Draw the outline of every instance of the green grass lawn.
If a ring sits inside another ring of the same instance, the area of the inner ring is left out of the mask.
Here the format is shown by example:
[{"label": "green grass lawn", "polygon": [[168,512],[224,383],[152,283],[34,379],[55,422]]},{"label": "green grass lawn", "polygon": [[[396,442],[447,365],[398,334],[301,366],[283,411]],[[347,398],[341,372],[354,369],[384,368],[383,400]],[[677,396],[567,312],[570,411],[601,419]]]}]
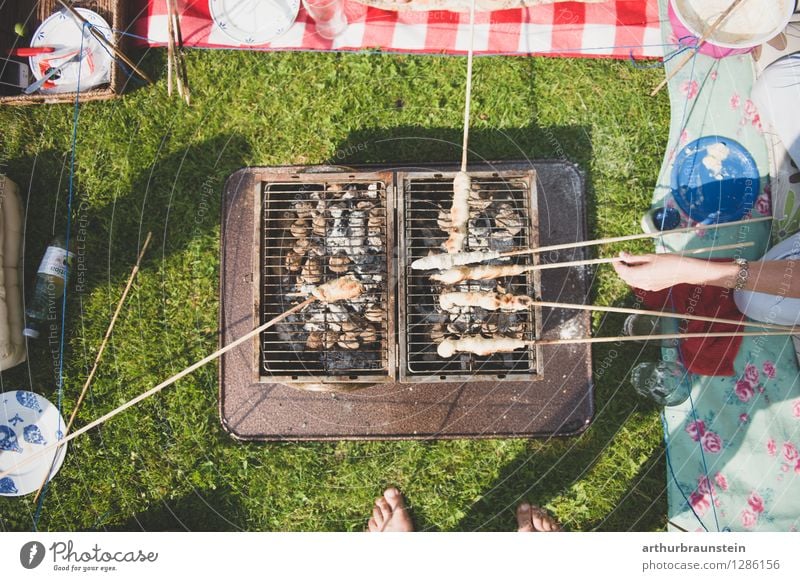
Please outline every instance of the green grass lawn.
[{"label": "green grass lawn", "polygon": [[[71,411],[146,232],[155,237],[77,424],[82,426],[214,350],[217,345],[219,212],[223,180],[241,166],[255,165],[459,160],[464,96],[465,59],[429,56],[294,54],[194,51],[188,60],[194,98],[192,108],[166,96],[164,51],[154,51],[145,58],[145,69],[162,78],[156,86],[134,89],[119,100],[82,105],[77,142],[72,236],[77,236],[79,219],[85,228],[86,286],[70,289],[64,374],[65,416]],[[217,369],[212,364],[74,442],[49,492],[39,524],[41,530],[362,530],[374,499],[388,483],[397,485],[407,494],[418,528],[430,530],[508,530],[513,524],[513,507],[523,498],[548,507],[573,530],[662,530],[666,523],[665,467],[657,407],[635,397],[625,375],[637,360],[655,356],[636,347],[594,349],[597,415],[589,429],[579,437],[553,440],[519,440],[272,444],[236,443],[220,427],[217,406]],[[647,209],[668,138],[669,106],[665,91],[656,99],[646,96],[663,74],[661,67],[640,70],[618,61],[527,58],[482,58],[475,61],[471,145],[474,159],[566,158],[586,171],[591,236],[601,237],[639,232],[640,215]],[[65,231],[73,107],[65,105],[28,108],[0,107],[0,157],[27,202],[25,273],[32,274],[52,233]],[[56,376],[47,339],[35,344],[28,363],[2,373],[2,390],[31,389],[55,401]],[[35,505],[29,498],[0,498],[0,530],[31,530]],[[592,284],[596,304],[623,304],[628,291],[608,267],[600,267]],[[618,335],[622,316],[594,319],[595,334]]]}]

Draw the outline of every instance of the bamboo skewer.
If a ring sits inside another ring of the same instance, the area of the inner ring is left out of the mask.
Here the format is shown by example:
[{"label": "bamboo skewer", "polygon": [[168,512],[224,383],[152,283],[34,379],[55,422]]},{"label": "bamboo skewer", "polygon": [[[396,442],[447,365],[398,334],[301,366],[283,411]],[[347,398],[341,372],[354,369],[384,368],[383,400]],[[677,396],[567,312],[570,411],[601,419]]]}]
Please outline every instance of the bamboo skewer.
[{"label": "bamboo skewer", "polygon": [[[560,268],[622,262],[627,259],[620,257],[604,258],[542,264],[524,265],[511,264],[504,265],[458,266],[437,272],[429,277],[432,279],[446,285],[458,284],[464,281],[473,280],[489,280],[509,276],[517,276],[529,272]],[[667,253],[668,255],[683,256],[709,252],[744,248],[753,246],[754,242],[745,242],[686,250],[680,253]]]},{"label": "bamboo skewer", "polygon": [[[465,259],[464,261],[455,261],[454,265],[476,264],[487,260],[556,251],[619,242],[662,237],[669,234],[687,233],[715,228],[721,228],[762,222],[772,220],[771,216],[718,224],[700,225],[678,229],[640,234],[628,235],[545,246],[503,252],[483,251],[476,251],[460,253]],[[458,255],[439,254],[421,258],[413,261],[410,268],[423,270],[435,268],[426,266],[427,262],[434,260],[439,256],[450,256],[458,258]]]},{"label": "bamboo skewer", "polygon": [[[92,367],[65,428],[64,433],[68,434],[72,426],[90,385],[98,368],[101,359],[123,305],[132,286],[134,280],[139,271],[142,260],[151,240],[152,233],[148,232],[147,236],[143,244],[134,266],[108,326],[99,348]],[[55,454],[51,466],[39,487],[33,500],[36,503],[44,486],[50,477],[60,449],[60,445]]]},{"label": "bamboo skewer", "polygon": [[660,84],[654,88],[650,95],[651,97],[656,95],[697,53],[699,49],[733,11],[737,7],[745,0],[734,0],[731,4],[703,33],[696,44],[687,54],[671,71]]},{"label": "bamboo skewer", "polygon": [[166,1],[167,17],[167,29],[168,33],[167,44],[167,80],[168,96],[172,96],[173,82],[173,73],[175,56],[174,55],[175,50],[174,45],[174,35],[172,13],[172,3],[168,0]]},{"label": "bamboo skewer", "polygon": [[[556,263],[536,264],[523,267],[525,272],[566,267],[591,265],[612,263],[617,262],[623,262],[627,259],[620,257],[590,259],[573,261]],[[727,250],[749,247],[753,246],[755,242],[743,242],[726,245],[699,248],[697,249],[685,250],[680,253],[666,253],[666,254],[683,256],[688,255],[699,254],[707,252]]]},{"label": "bamboo skewer", "polygon": [[793,331],[800,334],[800,327],[791,327],[755,321],[729,319],[687,314],[676,312],[629,308],[553,302],[533,300],[530,305],[549,308],[572,309],[576,310],[643,315],[666,318],[743,326],[754,327],[779,331]]},{"label": "bamboo skewer", "polygon": [[187,70],[183,50],[183,44],[182,33],[180,25],[180,17],[176,0],[166,0],[168,27],[168,94],[172,95],[172,78],[174,74],[176,88],[179,95],[189,106],[190,102],[190,95]]},{"label": "bamboo skewer", "polygon": [[580,344],[607,343],[621,341],[625,342],[658,340],[671,339],[704,338],[744,337],[753,336],[789,336],[798,334],[798,331],[787,331],[753,332],[720,332],[698,333],[680,333],[653,335],[617,336],[611,337],[597,337],[565,339],[534,340],[524,342],[530,345],[557,345]]},{"label": "bamboo skewer", "polygon": [[148,83],[152,84],[153,80],[149,76],[136,66],[130,58],[115,45],[107,40],[103,34],[96,30],[96,28],[92,25],[72,6],[63,0],[57,0],[61,5],[70,12],[73,17],[80,22],[82,26],[86,26],[94,37],[104,46],[116,56],[130,67],[139,76]]},{"label": "bamboo skewer", "polygon": [[312,296],[278,316],[254,329],[225,346],[200,360],[147,391],[132,399],[58,441],[46,446],[36,453],[20,461],[12,468],[0,473],[0,478],[7,476],[17,468],[43,456],[55,448],[63,445],[103,423],[140,402],[157,393],[199,368],[214,360],[294,313],[298,312],[317,300],[317,296]]},{"label": "bamboo skewer", "polygon": [[696,333],[675,333],[671,334],[597,337],[579,337],[575,338],[523,340],[508,337],[494,338],[486,338],[480,335],[463,336],[458,339],[444,339],[437,347],[437,352],[440,357],[447,359],[459,353],[471,353],[481,356],[486,356],[498,353],[510,353],[518,349],[533,346],[552,346],[582,344],[609,343],[673,339],[743,337],[754,336],[758,337],[767,336],[789,336],[797,334],[794,330],[780,332],[718,332]]}]

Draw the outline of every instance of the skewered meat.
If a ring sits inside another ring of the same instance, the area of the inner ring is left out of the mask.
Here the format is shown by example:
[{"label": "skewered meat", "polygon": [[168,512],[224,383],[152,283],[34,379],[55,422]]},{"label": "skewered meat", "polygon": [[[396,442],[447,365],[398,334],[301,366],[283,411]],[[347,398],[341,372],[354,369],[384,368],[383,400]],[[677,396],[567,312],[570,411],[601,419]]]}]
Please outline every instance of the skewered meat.
[{"label": "skewered meat", "polygon": [[495,222],[498,227],[503,228],[512,236],[517,235],[522,229],[522,221],[517,213],[510,204],[505,204],[501,205],[498,213],[495,218]]},{"label": "skewered meat", "polygon": [[363,343],[371,343],[376,341],[378,337],[377,331],[374,326],[370,325],[366,325],[361,331],[359,336]]},{"label": "skewered meat", "polygon": [[300,276],[300,279],[307,284],[316,284],[320,282],[322,278],[322,267],[318,257],[309,257],[302,269]]},{"label": "skewered meat", "polygon": [[467,232],[467,226],[470,214],[469,199],[471,187],[471,180],[469,176],[466,172],[459,172],[455,177],[453,181],[453,200],[450,212],[450,219],[451,225],[449,238],[444,244],[445,250],[449,253],[454,253],[462,251]]},{"label": "skewered meat", "polygon": [[507,337],[499,337],[487,338],[477,335],[467,336],[458,339],[445,339],[438,345],[437,352],[441,358],[449,358],[459,352],[468,353],[472,353],[479,356],[488,356],[497,353],[510,353],[517,349],[523,348],[527,346],[527,342],[520,340]]},{"label": "skewered meat", "polygon": [[345,276],[333,280],[319,286],[312,291],[312,294],[320,300],[327,302],[332,302],[356,298],[365,292],[362,284],[352,276]]},{"label": "skewered meat", "polygon": [[310,350],[317,350],[321,348],[323,344],[323,334],[318,331],[312,331],[308,336],[306,343],[306,347]]},{"label": "skewered meat", "polygon": [[357,335],[353,332],[347,332],[342,334],[337,342],[337,345],[345,349],[355,350],[359,348],[360,344]]},{"label": "skewered meat", "polygon": [[517,311],[526,310],[531,306],[532,298],[522,295],[502,294],[491,292],[445,292],[440,295],[440,306],[445,310],[449,311],[457,307],[479,307],[491,311],[501,310],[504,311]]},{"label": "skewered meat", "polygon": [[489,280],[507,276],[515,276],[524,273],[526,266],[516,265],[480,265],[478,266],[461,266],[452,268],[433,275],[430,278],[435,281],[448,285],[452,285],[469,280]]},{"label": "skewered meat", "polygon": [[417,270],[432,270],[436,269],[443,270],[458,266],[479,263],[484,261],[496,259],[500,257],[500,253],[495,251],[475,251],[473,252],[461,252],[450,254],[440,254],[432,255],[416,260],[411,264],[411,268]]},{"label": "skewered meat", "polygon": [[443,243],[443,247],[447,253],[459,253],[463,248],[465,239],[467,235],[465,227],[463,231],[457,228],[452,228],[448,240]]}]

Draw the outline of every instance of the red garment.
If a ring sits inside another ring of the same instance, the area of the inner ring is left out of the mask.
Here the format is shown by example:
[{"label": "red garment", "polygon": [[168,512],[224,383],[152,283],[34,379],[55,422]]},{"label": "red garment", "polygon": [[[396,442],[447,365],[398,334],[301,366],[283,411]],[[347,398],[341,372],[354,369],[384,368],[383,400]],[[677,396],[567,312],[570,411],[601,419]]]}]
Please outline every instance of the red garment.
[{"label": "red garment", "polygon": [[[681,284],[659,291],[646,291],[634,288],[635,293],[649,310],[668,311],[693,315],[738,320],[742,320],[743,316],[736,306],[733,299],[733,290],[709,285],[698,286],[686,284]],[[679,343],[684,365],[691,373],[710,376],[734,376],[733,364],[742,342],[742,337],[719,337],[717,338],[692,338],[684,339]],[[680,333],[734,332],[744,329],[735,325],[697,321],[682,321]]]}]

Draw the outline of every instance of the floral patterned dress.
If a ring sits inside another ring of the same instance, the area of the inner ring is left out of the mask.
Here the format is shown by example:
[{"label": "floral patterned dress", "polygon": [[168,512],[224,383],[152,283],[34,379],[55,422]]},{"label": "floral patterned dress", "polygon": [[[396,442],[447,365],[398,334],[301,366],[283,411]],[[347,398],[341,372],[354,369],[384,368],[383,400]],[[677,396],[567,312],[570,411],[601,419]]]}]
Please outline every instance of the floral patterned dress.
[{"label": "floral patterned dress", "polygon": [[[800,524],[800,372],[793,342],[790,337],[745,337],[734,364],[734,377],[693,376],[691,396],[684,404],[664,409],[665,437],[668,456],[667,482],[670,530],[707,531],[795,531]],[[749,97],[756,73],[750,54],[725,57],[719,60],[703,55],[698,55],[669,82],[672,116],[670,140],[653,200],[653,207],[674,206],[670,194],[670,178],[675,157],[685,144],[704,135],[720,135],[736,140],[748,150],[758,164],[762,187],[752,212],[754,216],[771,214],[770,157],[759,114]],[[770,241],[770,221],[747,226],[670,236],[656,251],[673,251],[752,239],[757,244],[742,254],[749,259],[758,259],[774,239]],[[667,0],[660,1],[664,42],[677,44],[666,16]],[[794,232],[778,219],[772,232],[778,240]],[[682,226],[693,224],[684,214]],[[675,61],[666,61],[668,72]],[[790,211],[785,220],[797,218]]]}]

